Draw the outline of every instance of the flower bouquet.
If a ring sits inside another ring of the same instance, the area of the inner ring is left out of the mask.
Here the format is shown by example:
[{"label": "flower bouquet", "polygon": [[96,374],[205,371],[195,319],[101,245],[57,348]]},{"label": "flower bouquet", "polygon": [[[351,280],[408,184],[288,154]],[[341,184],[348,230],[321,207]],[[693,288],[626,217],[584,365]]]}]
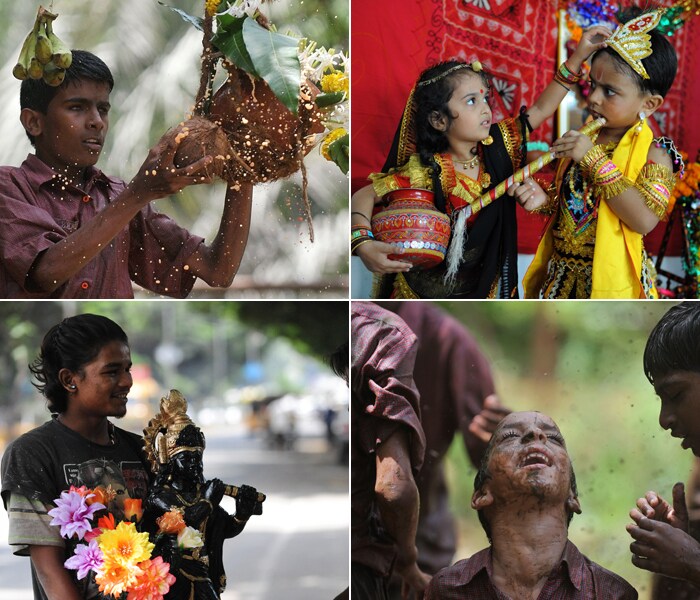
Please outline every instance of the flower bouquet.
[{"label": "flower bouquet", "polygon": [[151,557],[154,546],[150,541],[148,533],[139,531],[137,525],[142,516],[141,499],[125,499],[124,504],[124,519],[117,523],[113,513],[108,512],[106,506],[115,494],[110,488],[97,487],[93,489],[71,486],[70,490],[62,492],[59,498],[55,500],[56,507],[47,513],[53,518],[50,524],[60,526],[60,535],[73,545],[73,553],[64,563],[66,568],[77,571],[76,577],[81,581],[92,574],[100,592],[105,596],[130,600],[160,600],[169,590],[176,578],[169,573],[170,565],[159,556]]}]

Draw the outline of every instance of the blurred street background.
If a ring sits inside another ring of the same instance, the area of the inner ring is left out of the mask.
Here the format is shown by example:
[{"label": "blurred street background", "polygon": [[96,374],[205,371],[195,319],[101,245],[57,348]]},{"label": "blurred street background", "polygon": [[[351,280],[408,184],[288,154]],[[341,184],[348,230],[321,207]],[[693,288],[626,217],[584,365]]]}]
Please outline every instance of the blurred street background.
[{"label": "blurred street background", "polygon": [[[225,543],[224,552],[228,584],[223,600],[328,600],[348,586],[349,497],[348,492],[348,389],[346,383],[332,372],[327,363],[328,356],[348,339],[348,302],[135,302],[46,302],[0,303],[0,453],[8,441],[50,418],[44,401],[29,382],[27,365],[37,354],[44,332],[67,315],[88,312],[103,314],[120,324],[129,337],[133,363],[134,385],[130,394],[127,416],[117,424],[138,434],[157,410],[160,398],[171,388],[179,389],[188,399],[190,415],[208,439],[204,457],[205,476],[235,485],[248,484],[267,494],[263,516],[252,518],[243,533]],[[7,514],[0,508],[0,598],[32,599],[28,559],[13,556],[7,541]],[[222,506],[233,512],[235,503],[226,497]]]}]

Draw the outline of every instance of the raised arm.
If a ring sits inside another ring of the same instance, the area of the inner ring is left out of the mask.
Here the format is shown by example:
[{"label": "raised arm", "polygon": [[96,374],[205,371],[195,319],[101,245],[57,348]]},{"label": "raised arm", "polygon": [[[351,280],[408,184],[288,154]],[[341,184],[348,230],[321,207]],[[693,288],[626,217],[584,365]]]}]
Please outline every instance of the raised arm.
[{"label": "raised arm", "polygon": [[229,186],[226,193],[225,203],[218,232],[212,243],[208,245],[202,244],[186,263],[190,270],[210,286],[219,287],[230,287],[237,272],[244,254],[249,234],[252,203],[252,184],[240,184],[235,187]]},{"label": "raised arm", "polygon": [[[569,90],[553,79],[528,110],[528,115],[531,126],[535,129],[554,113]],[[593,52],[605,46],[605,41],[612,33],[608,28],[601,26],[594,26],[585,31],[574,53],[564,63],[572,73],[579,73],[583,64]]]},{"label": "raised arm", "polygon": [[150,152],[137,174],[120,194],[92,219],[62,240],[49,248],[37,257],[29,273],[29,288],[33,291],[52,293],[78,272],[117,236],[138,212],[151,201],[177,192],[187,186],[210,181],[208,177],[194,176],[213,160],[206,156],[186,167],[176,168],[173,162],[179,141],[176,130],[167,132]]},{"label": "raised arm", "polygon": [[422,572],[416,564],[417,554],[415,540],[419,511],[419,495],[411,470],[410,456],[408,444],[408,437],[405,431],[399,430],[377,447],[375,497],[384,527],[396,544],[397,554],[396,569],[407,585],[421,593],[430,581],[430,576]]}]

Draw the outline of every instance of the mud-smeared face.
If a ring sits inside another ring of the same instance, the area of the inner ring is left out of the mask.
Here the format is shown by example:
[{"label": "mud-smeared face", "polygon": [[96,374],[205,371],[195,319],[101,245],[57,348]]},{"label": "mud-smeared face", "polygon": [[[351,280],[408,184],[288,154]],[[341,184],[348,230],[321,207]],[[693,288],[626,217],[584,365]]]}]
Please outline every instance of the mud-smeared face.
[{"label": "mud-smeared face", "polygon": [[552,419],[545,415],[535,412],[510,413],[503,419],[494,433],[488,463],[489,478],[488,483],[491,492],[496,500],[513,500],[528,495],[533,495],[547,501],[565,503],[571,494],[571,463],[562,434]]}]

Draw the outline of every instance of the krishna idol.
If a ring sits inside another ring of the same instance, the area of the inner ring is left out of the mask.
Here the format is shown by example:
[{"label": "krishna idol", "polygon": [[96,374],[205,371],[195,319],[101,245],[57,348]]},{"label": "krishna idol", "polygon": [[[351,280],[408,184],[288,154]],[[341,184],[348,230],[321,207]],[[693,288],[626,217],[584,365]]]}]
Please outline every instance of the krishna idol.
[{"label": "krishna idol", "polygon": [[[166,598],[170,600],[218,600],[226,585],[223,561],[223,541],[242,532],[250,516],[262,514],[262,506],[265,496],[246,484],[239,487],[224,484],[220,479],[204,480],[202,456],[205,446],[204,435],[188,416],[186,399],[175,389],[161,400],[159,414],[150,421],[144,432],[145,451],[156,477],[144,505],[144,523],[155,545],[154,555],[162,556],[163,560],[170,563],[170,572],[177,578]],[[236,502],[235,516],[229,514],[219,505],[224,495],[233,496]]]}]

